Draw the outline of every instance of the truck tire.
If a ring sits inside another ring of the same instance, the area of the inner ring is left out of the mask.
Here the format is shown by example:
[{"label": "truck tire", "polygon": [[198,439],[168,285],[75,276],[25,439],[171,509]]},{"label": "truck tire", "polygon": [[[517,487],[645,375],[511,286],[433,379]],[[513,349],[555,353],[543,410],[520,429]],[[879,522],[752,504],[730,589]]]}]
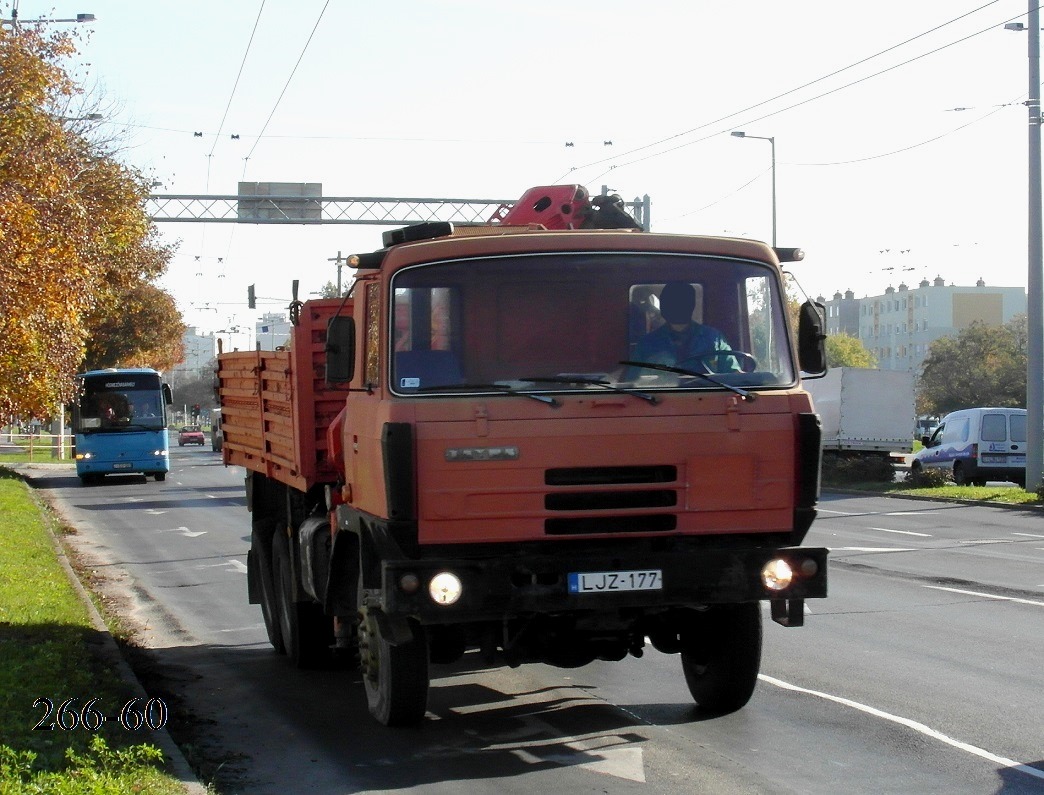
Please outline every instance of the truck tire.
[{"label": "truck tire", "polygon": [[285,654],[273,579],[272,552],[271,534],[261,532],[255,528],[251,535],[251,550],[256,559],[256,573],[260,604],[268,638],[275,651],[280,654]]},{"label": "truck tire", "polygon": [[275,603],[283,650],[297,668],[307,669],[321,667],[330,661],[332,641],[332,620],[328,619],[317,604],[295,601],[296,591],[289,550],[289,541],[281,525],[276,530],[272,540],[272,581],[274,588]]},{"label": "truck tire", "polygon": [[413,639],[393,646],[382,634],[378,623],[370,611],[363,609],[359,627],[360,666],[370,714],[378,721],[388,727],[415,725],[422,720],[426,711],[429,680],[427,643],[423,629],[413,621],[408,621]]},{"label": "truck tire", "polygon": [[759,603],[743,603],[713,607],[702,614],[698,614],[682,634],[681,641],[682,666],[688,688],[696,704],[696,711],[701,717],[726,714],[740,709],[748,702],[756,686],[760,665],[762,642],[762,623]]},{"label": "truck tire", "polygon": [[968,485],[969,482],[962,464],[959,461],[954,463],[953,470],[953,480],[956,485]]}]

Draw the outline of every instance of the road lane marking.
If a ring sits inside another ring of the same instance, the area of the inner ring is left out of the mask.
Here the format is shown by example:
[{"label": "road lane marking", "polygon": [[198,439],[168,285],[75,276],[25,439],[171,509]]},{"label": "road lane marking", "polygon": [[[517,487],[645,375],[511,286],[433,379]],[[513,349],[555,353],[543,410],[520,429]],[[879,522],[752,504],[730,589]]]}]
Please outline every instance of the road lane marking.
[{"label": "road lane marking", "polygon": [[829,549],[832,552],[839,552],[848,551],[874,553],[895,552],[920,551],[915,548],[900,548],[878,547],[837,547]]},{"label": "road lane marking", "polygon": [[997,755],[978,747],[952,738],[922,723],[883,711],[865,704],[823,692],[808,689],[779,680],[764,674],[758,674],[760,679],[780,688],[818,697],[901,725],[958,749],[979,757],[1006,768],[1016,770],[1044,781],[1044,771],[1028,765]]},{"label": "road lane marking", "polygon": [[223,565],[229,565],[233,567],[238,573],[245,574],[247,573],[247,568],[246,564],[234,559],[229,559],[228,563]]},{"label": "road lane marking", "polygon": [[972,591],[958,589],[938,586],[933,586],[925,585],[926,588],[977,597],[1004,601],[1008,601],[1035,606],[1044,607],[1044,602],[1030,600],[1012,597],[1002,596]]},{"label": "road lane marking", "polygon": [[1032,538],[1044,539],[1044,535],[1027,533],[1017,532],[1012,532],[1012,536],[1013,535]]},{"label": "road lane marking", "polygon": [[907,535],[912,536],[928,538],[932,537],[930,534],[886,528],[874,527],[869,528],[869,529],[882,532]]},{"label": "road lane marking", "polygon": [[170,528],[157,530],[157,532],[169,532],[178,533],[188,538],[195,538],[207,533],[207,531],[193,531],[184,526],[182,526],[175,528]]}]

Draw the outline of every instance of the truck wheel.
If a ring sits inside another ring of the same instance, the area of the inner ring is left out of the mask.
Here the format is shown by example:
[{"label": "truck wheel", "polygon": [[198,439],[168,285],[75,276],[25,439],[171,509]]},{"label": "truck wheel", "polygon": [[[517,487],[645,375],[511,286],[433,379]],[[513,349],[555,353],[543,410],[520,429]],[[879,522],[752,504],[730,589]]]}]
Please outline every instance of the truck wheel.
[{"label": "truck wheel", "polygon": [[329,660],[332,641],[332,621],[323,614],[321,608],[315,604],[294,601],[296,595],[289,551],[289,542],[281,525],[273,535],[272,556],[272,574],[276,611],[284,651],[296,667],[305,669],[320,667]]},{"label": "truck wheel", "polygon": [[962,464],[958,460],[953,467],[953,480],[956,485],[968,485],[968,480]]},{"label": "truck wheel", "polygon": [[157,473],[153,476],[157,482],[160,482],[165,481],[166,477],[166,473]]},{"label": "truck wheel", "polygon": [[280,654],[285,653],[280,625],[273,578],[272,553],[272,541],[255,529],[251,535],[251,550],[256,559],[256,572],[261,608],[268,638],[275,651]]},{"label": "truck wheel", "polygon": [[698,614],[682,634],[682,667],[689,690],[696,704],[697,713],[702,716],[720,715],[736,711],[748,702],[755,688],[760,667],[762,636],[761,610],[757,602],[712,607],[706,613]]},{"label": "truck wheel", "polygon": [[370,714],[385,726],[404,726],[417,724],[423,719],[426,709],[429,680],[427,643],[423,629],[413,621],[408,621],[413,639],[394,646],[382,635],[378,623],[372,613],[364,609],[359,627],[360,666]]}]

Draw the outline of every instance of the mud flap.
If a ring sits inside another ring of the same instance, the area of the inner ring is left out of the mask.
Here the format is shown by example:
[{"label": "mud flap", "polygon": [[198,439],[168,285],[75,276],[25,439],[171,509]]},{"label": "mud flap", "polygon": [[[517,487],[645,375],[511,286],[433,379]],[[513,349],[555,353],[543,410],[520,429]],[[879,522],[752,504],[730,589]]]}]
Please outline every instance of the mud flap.
[{"label": "mud flap", "polygon": [[799,627],[804,625],[804,599],[796,598],[792,599],[776,599],[770,600],[772,620],[784,627]]}]

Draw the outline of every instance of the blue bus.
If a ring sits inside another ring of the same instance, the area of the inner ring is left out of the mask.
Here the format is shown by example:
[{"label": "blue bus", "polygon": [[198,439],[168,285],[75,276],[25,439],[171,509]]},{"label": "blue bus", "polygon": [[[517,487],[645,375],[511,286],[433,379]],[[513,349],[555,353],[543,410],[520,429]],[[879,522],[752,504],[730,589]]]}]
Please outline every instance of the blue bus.
[{"label": "blue bus", "polygon": [[75,440],[77,474],[84,485],[98,482],[107,474],[144,474],[162,482],[170,468],[167,423],[167,406],[172,405],[172,394],[169,386],[162,383],[159,372],[146,368],[92,370],[77,375],[77,398],[74,404],[72,421]]}]

